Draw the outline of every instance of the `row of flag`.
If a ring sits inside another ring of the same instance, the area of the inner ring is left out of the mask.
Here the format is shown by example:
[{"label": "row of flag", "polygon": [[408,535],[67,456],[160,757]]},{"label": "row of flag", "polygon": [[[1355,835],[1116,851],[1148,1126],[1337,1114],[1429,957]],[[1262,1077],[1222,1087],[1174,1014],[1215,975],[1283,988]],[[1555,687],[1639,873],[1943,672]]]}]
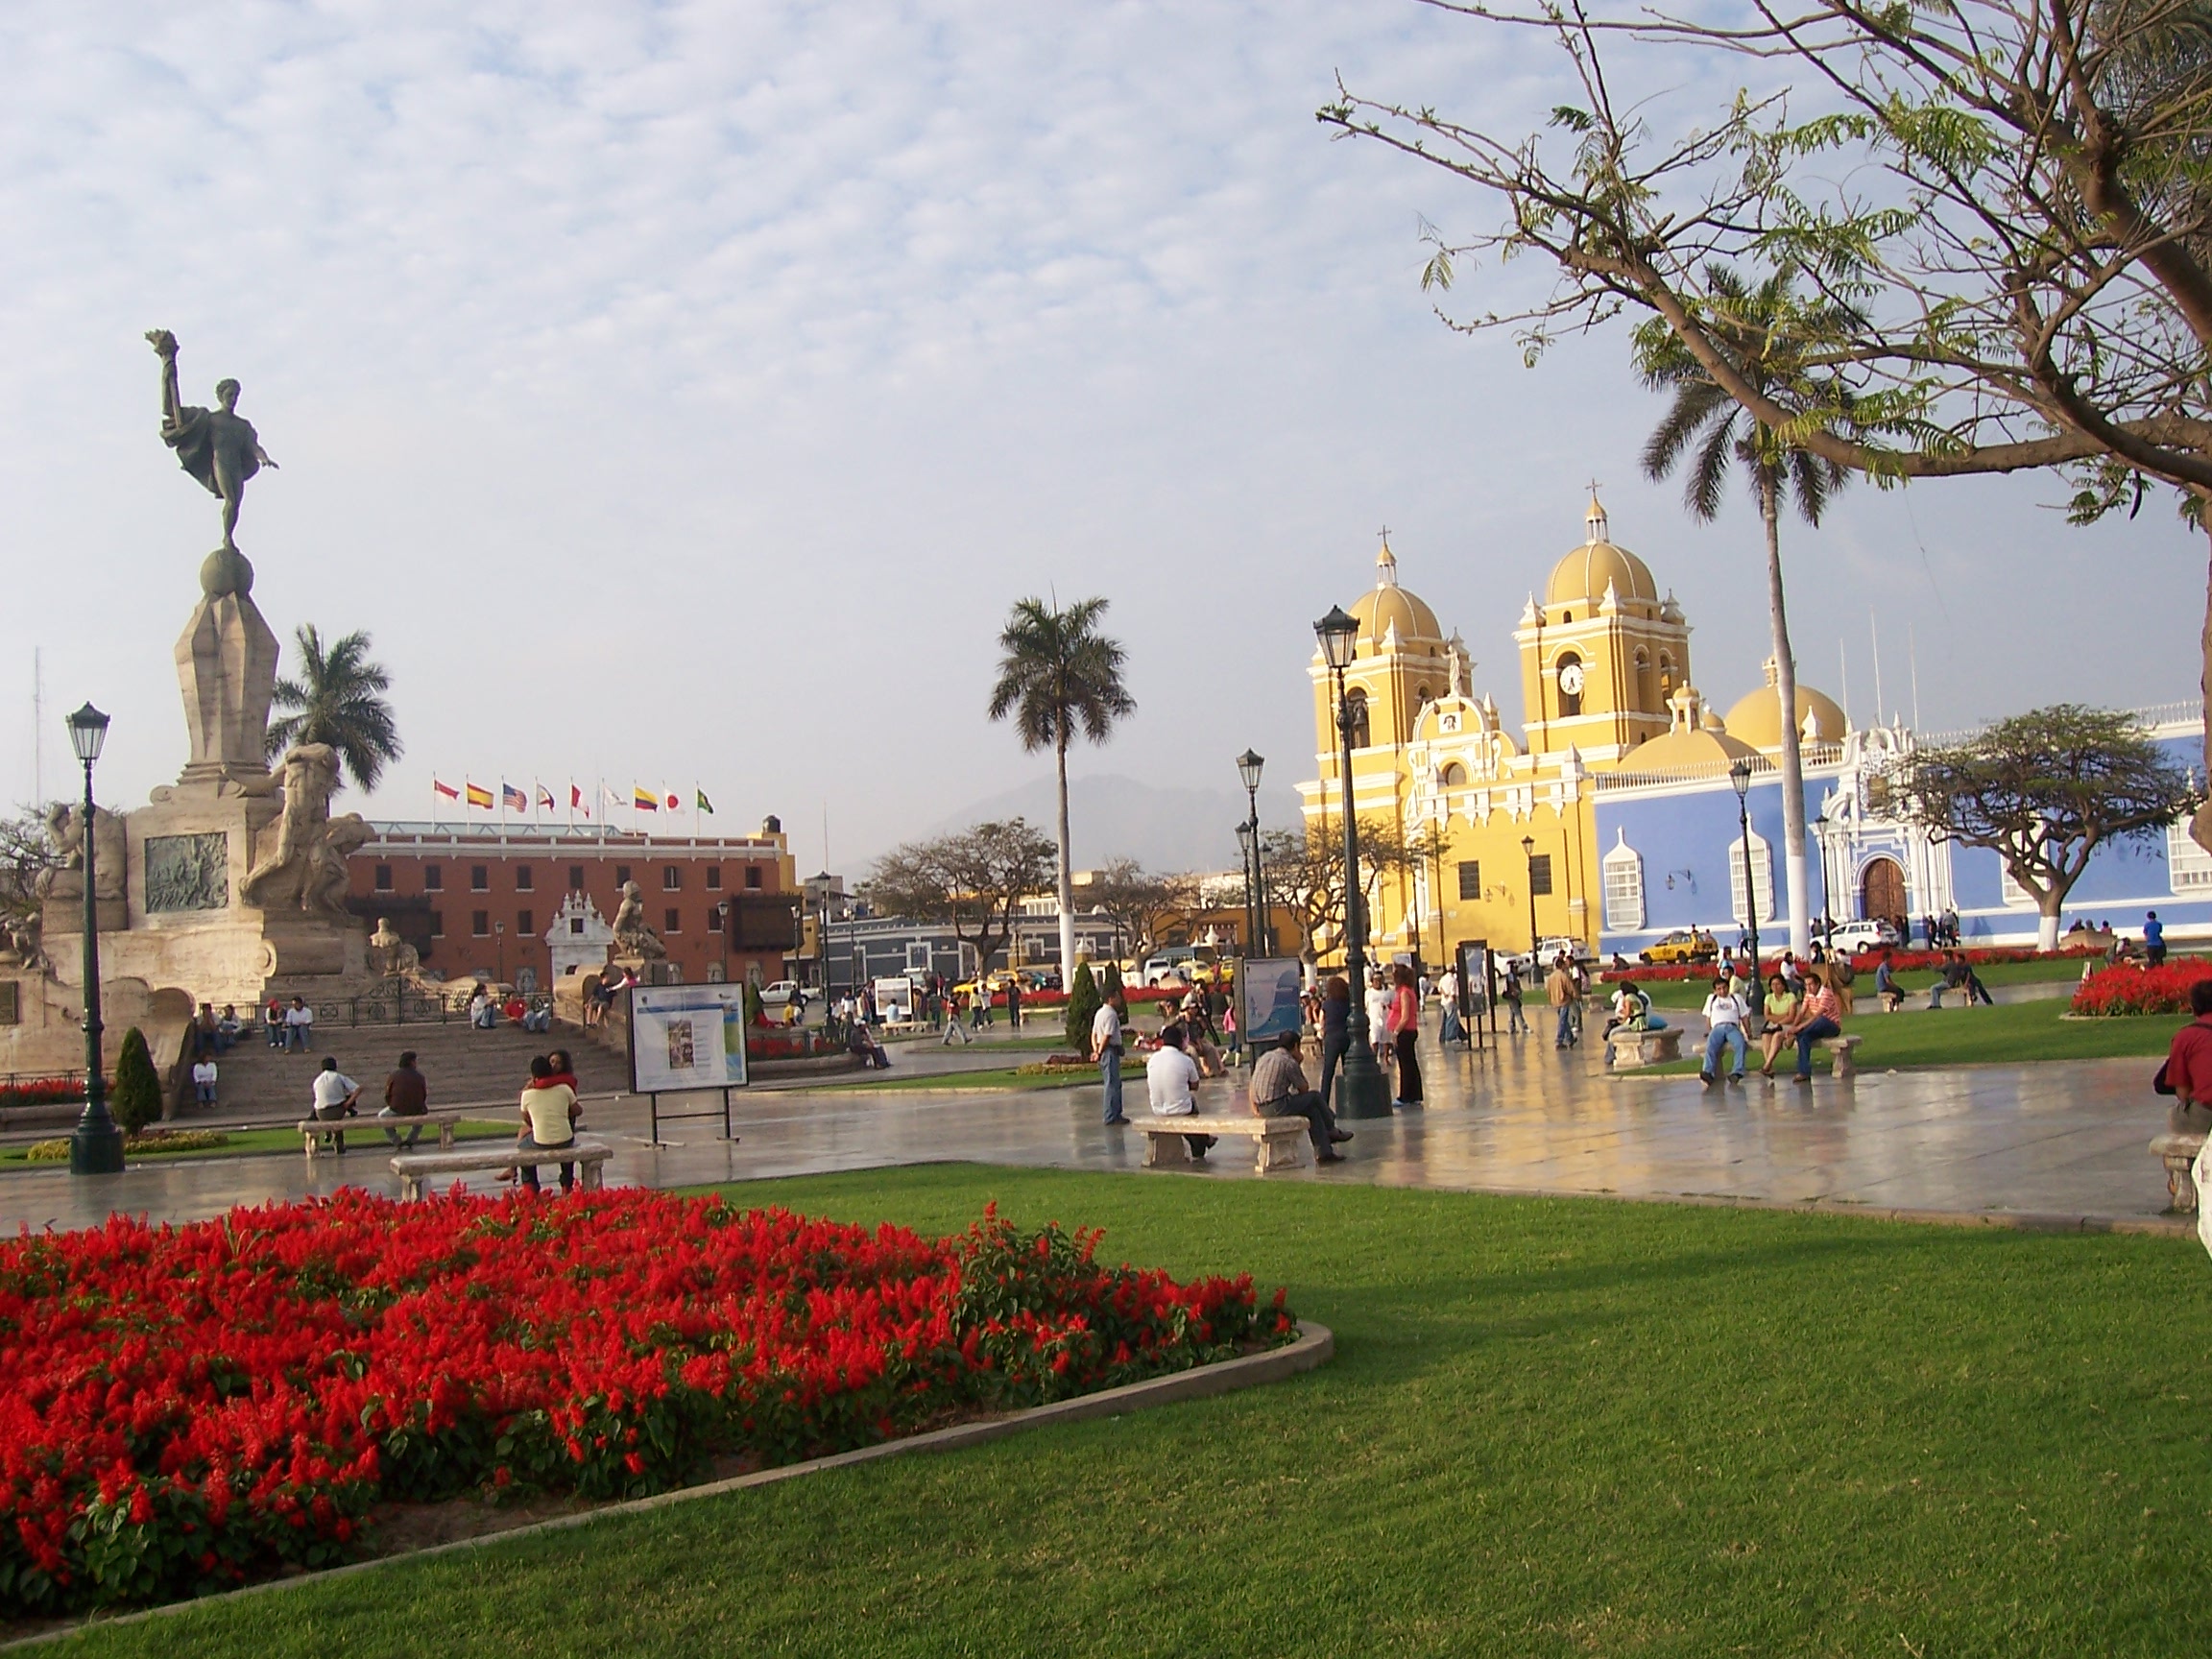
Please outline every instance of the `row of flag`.
[{"label": "row of flag", "polygon": [[[496,798],[489,785],[479,785],[466,779],[462,786],[452,786],[433,776],[434,797],[461,803],[468,808],[519,812],[562,810],[552,791],[541,783],[534,784],[535,795],[503,781]],[[606,806],[640,811],[682,810],[682,797],[672,792],[650,791],[638,784],[627,799],[611,787],[600,786]],[[568,787],[568,812],[589,818],[592,806],[582,787],[572,782]],[[704,791],[695,786],[693,810],[712,816],[715,809]]]}]

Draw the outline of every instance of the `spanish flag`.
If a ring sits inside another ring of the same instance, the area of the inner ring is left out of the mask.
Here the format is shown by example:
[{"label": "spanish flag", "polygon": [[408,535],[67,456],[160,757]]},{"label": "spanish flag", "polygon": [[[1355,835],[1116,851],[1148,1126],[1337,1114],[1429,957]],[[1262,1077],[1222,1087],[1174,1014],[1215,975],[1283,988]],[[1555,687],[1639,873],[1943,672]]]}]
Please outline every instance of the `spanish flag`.
[{"label": "spanish flag", "polygon": [[639,787],[634,787],[633,805],[635,809],[643,810],[659,810],[660,803],[656,796]]},{"label": "spanish flag", "polygon": [[466,786],[466,805],[469,807],[478,807],[489,810],[494,807],[494,800],[489,788],[468,782]]}]

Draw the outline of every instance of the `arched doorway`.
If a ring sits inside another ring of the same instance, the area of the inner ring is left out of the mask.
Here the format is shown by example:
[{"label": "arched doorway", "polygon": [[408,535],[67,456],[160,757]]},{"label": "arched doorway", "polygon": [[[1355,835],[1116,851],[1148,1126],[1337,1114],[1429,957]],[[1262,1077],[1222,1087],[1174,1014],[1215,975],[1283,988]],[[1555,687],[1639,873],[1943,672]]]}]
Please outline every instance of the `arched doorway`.
[{"label": "arched doorway", "polygon": [[1904,918],[1908,913],[1905,875],[1899,862],[1887,857],[1878,857],[1869,861],[1862,874],[1862,915],[1867,918]]}]

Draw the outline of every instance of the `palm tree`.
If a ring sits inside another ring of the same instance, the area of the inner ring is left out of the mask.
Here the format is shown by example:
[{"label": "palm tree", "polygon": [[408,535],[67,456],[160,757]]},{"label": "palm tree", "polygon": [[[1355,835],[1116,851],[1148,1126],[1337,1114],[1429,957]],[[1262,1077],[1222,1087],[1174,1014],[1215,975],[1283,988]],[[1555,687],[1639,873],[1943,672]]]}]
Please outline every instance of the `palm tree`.
[{"label": "palm tree", "polygon": [[1106,742],[1115,720],[1134,713],[1137,705],[1122,684],[1123,647],[1096,631],[1109,601],[1100,596],[1077,601],[1065,610],[1033,596],[1015,604],[998,640],[1003,654],[989,709],[992,721],[1012,717],[1024,750],[1033,752],[1049,746],[1055,752],[1057,771],[1058,893],[1062,986],[1073,986],[1074,950],[1067,754],[1078,729],[1093,743]]},{"label": "palm tree", "polygon": [[[1828,501],[1849,480],[1847,469],[1795,445],[1792,432],[1761,424],[1719,387],[1670,328],[1639,328],[1636,362],[1647,386],[1673,397],[1641,458],[1646,474],[1656,481],[1687,457],[1685,502],[1695,519],[1710,521],[1718,516],[1730,463],[1741,465],[1757,499],[1765,534],[1771,640],[1777,673],[1790,948],[1802,957],[1811,946],[1801,742],[1796,714],[1796,683],[1788,629],[1778,523],[1786,497],[1808,524],[1816,526]],[[1751,289],[1730,269],[1715,265],[1706,274],[1713,330],[1740,372],[1763,393],[1797,412],[1808,428],[1842,425],[1869,429],[1855,417],[1848,388],[1806,360],[1856,321],[1849,309],[1824,299],[1802,304],[1792,291],[1792,273],[1780,269]]]},{"label": "palm tree", "polygon": [[342,767],[363,790],[373,790],[386,765],[404,753],[390,706],[380,694],[390,686],[388,672],[367,658],[372,639],[360,630],[339,638],[326,650],[314,624],[301,624],[295,633],[301,666],[300,678],[280,678],[274,687],[274,704],[283,713],[267,728],[267,752],[273,758],[298,743],[325,743],[337,752]]}]

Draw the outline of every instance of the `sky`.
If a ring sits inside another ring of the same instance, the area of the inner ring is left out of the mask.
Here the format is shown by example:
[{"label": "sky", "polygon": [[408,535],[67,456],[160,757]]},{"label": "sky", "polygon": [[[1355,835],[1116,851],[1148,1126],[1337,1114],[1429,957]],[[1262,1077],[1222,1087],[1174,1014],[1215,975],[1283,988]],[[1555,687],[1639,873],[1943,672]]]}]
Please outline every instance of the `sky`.
[{"label": "sky", "polygon": [[[1378,531],[1387,524],[1403,581],[1467,637],[1478,685],[1519,717],[1511,632],[1526,596],[1580,535],[1587,482],[1693,621],[1695,678],[1721,709],[1758,683],[1767,629],[1757,522],[1740,502],[1704,526],[1636,465],[1660,403],[1635,384],[1620,327],[1567,342],[1529,369],[1509,337],[1447,329],[1419,287],[1424,223],[1464,235],[1493,218],[1470,186],[1315,123],[1339,73],[1356,89],[1532,132],[1570,91],[1550,48],[1402,0],[1026,4],[264,4],[30,6],[0,11],[0,466],[14,715],[0,732],[0,799],[66,788],[63,713],[88,698],[112,716],[101,798],[132,805],[185,759],[173,661],[218,511],[161,445],[154,325],[176,331],[188,403],[229,375],[279,469],[250,485],[239,536],[271,626],[371,633],[407,750],[362,811],[426,817],[433,781],[705,790],[731,832],[781,814],[803,865],[851,871],[902,837],[1049,772],[984,715],[1003,615],[1020,597],[1106,595],[1140,712],[1070,767],[1179,788],[1233,789],[1238,751],[1267,755],[1271,785],[1312,775],[1311,619],[1371,585]],[[1878,635],[1885,709],[1945,730],[2061,699],[2134,707],[2195,695],[2205,552],[2162,504],[2093,531],[2065,525],[2056,478],[1852,490],[1816,533],[1792,526],[1786,546],[1799,672],[1870,719]],[[1470,305],[1527,294],[1542,273],[1516,267],[1461,276]],[[43,758],[35,740],[33,648],[43,683]]]}]

